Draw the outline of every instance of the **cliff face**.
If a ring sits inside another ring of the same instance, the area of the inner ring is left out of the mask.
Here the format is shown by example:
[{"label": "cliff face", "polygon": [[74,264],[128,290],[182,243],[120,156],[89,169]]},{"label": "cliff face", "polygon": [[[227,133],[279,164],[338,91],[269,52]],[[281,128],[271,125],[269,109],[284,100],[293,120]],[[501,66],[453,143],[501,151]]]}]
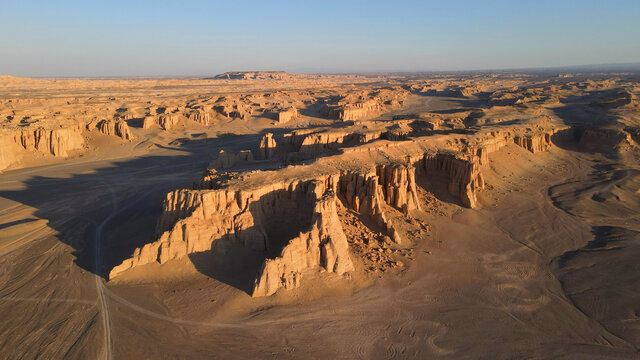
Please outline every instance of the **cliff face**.
[{"label": "cliff face", "polygon": [[413,166],[398,164],[390,164],[388,165],[380,165],[370,172],[366,173],[356,172],[348,172],[341,174],[338,191],[346,206],[373,220],[383,232],[387,234],[396,244],[407,245],[398,233],[388,215],[385,204],[402,212],[406,215],[411,210],[420,209],[417,193],[415,177],[415,170]]},{"label": "cliff face", "polygon": [[[109,277],[113,278],[123,271],[135,266],[156,262],[162,263],[192,253],[210,250],[221,242],[230,242],[265,253],[269,257],[256,278],[254,296],[270,295],[281,287],[289,288],[297,285],[304,270],[320,266],[331,272],[341,274],[352,269],[353,265],[349,256],[346,239],[337,220],[335,189],[337,185],[337,176],[311,181],[295,181],[270,185],[248,191],[240,190],[180,190],[169,193],[164,203],[164,212],[158,223],[159,240],[135,250],[133,256],[111,271]],[[288,219],[288,226],[281,226],[273,219]]]},{"label": "cliff face", "polygon": [[535,153],[547,151],[552,145],[551,141],[551,137],[553,133],[543,133],[545,134],[522,136],[516,136],[514,139],[514,143],[526,149],[535,154]]},{"label": "cliff face", "polygon": [[213,116],[210,112],[206,110],[201,108],[196,108],[198,109],[193,109],[187,113],[186,112],[186,117],[191,120],[198,123],[206,126],[210,125],[211,122],[213,118]]},{"label": "cliff face", "polygon": [[480,166],[488,163],[488,154],[497,151],[508,144],[513,143],[533,153],[548,151],[552,145],[551,138],[556,130],[548,130],[541,133],[517,135],[507,131],[498,131],[490,133],[488,137],[480,140],[477,143],[459,147],[454,151],[446,153],[425,154],[418,168],[424,169],[427,173],[433,170],[440,170],[448,176],[448,192],[454,196],[459,197],[464,206],[472,208],[477,207],[477,190],[484,188],[484,180],[480,171]]},{"label": "cliff face", "polygon": [[119,137],[126,140],[133,140],[134,138],[130,131],[129,127],[126,122],[122,121],[102,120],[96,125],[96,129],[100,132],[106,135],[115,136]]},{"label": "cliff face", "polygon": [[59,157],[68,157],[71,151],[85,149],[85,131],[97,131],[106,135],[119,137],[126,140],[133,140],[134,138],[127,123],[122,120],[103,120],[98,122],[81,123],[64,127],[58,126],[51,128],[28,126],[23,128],[5,129],[0,132],[0,143],[2,150],[0,154],[0,171],[11,166],[18,166],[23,156],[31,152]]},{"label": "cliff face", "polygon": [[467,207],[473,208],[477,206],[477,200],[476,196],[477,190],[484,188],[484,182],[479,170],[479,158],[473,155],[469,155],[452,153],[440,153],[436,154],[425,154],[420,163],[420,168],[424,170],[427,174],[431,171],[441,171],[447,175],[447,187],[449,193],[460,198],[461,202]]},{"label": "cliff face", "polygon": [[259,145],[259,150],[258,159],[269,159],[273,157],[275,153],[277,146],[275,139],[273,139],[273,133],[266,133],[262,138]]},{"label": "cliff face", "polygon": [[243,150],[236,154],[231,153],[220,150],[217,159],[212,162],[209,167],[217,170],[221,170],[231,168],[242,163],[249,162],[254,160],[252,153],[248,150]]},{"label": "cliff face", "polygon": [[169,130],[175,127],[182,119],[182,115],[180,114],[162,114],[157,116],[157,122],[163,130]]},{"label": "cliff face", "polygon": [[420,209],[420,207],[417,195],[415,175],[415,170],[412,166],[396,165],[389,165],[387,166],[378,166],[376,170],[378,178],[378,183],[382,190],[386,203],[400,210],[406,214],[411,210]]},{"label": "cliff face", "polygon": [[[348,208],[373,221],[378,230],[387,235],[393,243],[402,246],[408,245],[409,240],[403,239],[394,223],[397,217],[420,209],[416,176],[431,176],[435,171],[446,175],[448,192],[459,198],[465,207],[477,207],[477,191],[485,186],[480,167],[488,161],[487,155],[512,142],[532,152],[540,151],[550,147],[551,132],[536,135],[516,135],[509,131],[497,131],[478,138],[470,138],[448,143],[449,150],[442,149],[404,156],[385,164],[374,165],[368,170],[344,171],[304,180],[286,180],[242,190],[231,189],[209,190],[214,185],[196,186],[201,190],[179,190],[169,193],[164,203],[164,213],[157,223],[158,240],[134,251],[133,256],[111,271],[110,279],[132,267],[155,262],[162,263],[197,252],[208,251],[223,251],[226,242],[264,253],[265,260],[254,280],[253,296],[269,296],[281,288],[292,288],[298,286],[305,272],[318,267],[339,274],[353,270],[349,246],[337,212],[338,200]],[[276,146],[271,134],[265,134],[260,145],[260,157],[265,158],[271,157]],[[300,132],[290,136],[288,142],[304,142],[314,133]],[[219,167],[243,154],[226,156],[223,151],[217,160]]]},{"label": "cliff face", "polygon": [[[272,294],[280,288],[289,288],[297,286],[305,271],[319,266],[330,272],[340,274],[353,270],[353,264],[350,258],[348,244],[336,211],[338,194],[347,206],[371,218],[398,244],[403,242],[386,214],[384,206],[391,206],[405,212],[419,207],[415,182],[415,170],[409,166],[395,164],[380,166],[367,173],[351,172],[319,177],[313,180],[279,183],[250,190],[180,190],[169,193],[164,203],[164,212],[158,223],[159,240],[136,250],[132,257],[113,269],[110,274],[110,279],[131,267],[156,262],[162,263],[192,253],[215,249],[217,243],[228,241],[266,253],[267,257],[255,281],[253,296],[264,296]],[[287,219],[287,224],[279,224],[277,219]],[[283,243],[277,243],[283,239],[288,239]]]},{"label": "cliff face", "polygon": [[393,89],[380,89],[370,92],[358,92],[348,93],[331,102],[325,104],[325,111],[329,117],[337,118],[343,121],[351,121],[366,120],[372,118],[392,109],[402,105],[407,95],[407,91],[399,88]]},{"label": "cliff face", "polygon": [[49,154],[56,156],[64,157],[68,156],[68,151],[74,150],[82,148],[84,141],[82,136],[80,126],[69,128],[62,128],[50,130],[41,128],[33,130],[23,130],[14,134],[14,141],[22,146],[25,150],[32,151],[38,151],[42,153]]},{"label": "cliff face", "polygon": [[[271,295],[281,288],[288,289],[297,287],[305,271],[320,266],[327,271],[335,273],[339,275],[355,269],[349,254],[348,243],[336,211],[336,196],[332,189],[328,189],[317,198],[313,212],[311,228],[289,241],[276,258],[265,261],[254,284],[253,296],[266,296]],[[315,192],[323,188],[322,184],[315,182],[312,186],[311,192]]]},{"label": "cliff face", "polygon": [[288,108],[290,109],[280,111],[278,114],[278,122],[281,123],[285,123],[299,118],[300,116],[299,112],[298,111],[295,107]]},{"label": "cliff face", "polygon": [[14,136],[11,134],[0,134],[0,149],[3,151],[0,151],[0,172],[8,167],[13,163],[17,161],[21,150],[24,149],[14,141]]},{"label": "cliff face", "polygon": [[84,138],[82,135],[82,130],[80,126],[73,126],[73,127],[50,129],[41,128],[6,131],[0,134],[0,143],[2,146],[2,153],[0,156],[0,171],[18,162],[20,157],[25,151],[30,152],[37,152],[58,157],[67,157],[70,151],[82,149],[84,146]]},{"label": "cliff face", "polygon": [[269,155],[265,158],[272,158],[277,154],[287,161],[293,161],[307,158],[341,148],[365,143],[374,140],[379,139],[386,133],[383,131],[351,132],[353,131],[319,131],[297,130],[284,135],[283,140],[278,144],[272,139],[271,134],[266,134],[261,141],[260,146],[261,156],[264,154]]}]

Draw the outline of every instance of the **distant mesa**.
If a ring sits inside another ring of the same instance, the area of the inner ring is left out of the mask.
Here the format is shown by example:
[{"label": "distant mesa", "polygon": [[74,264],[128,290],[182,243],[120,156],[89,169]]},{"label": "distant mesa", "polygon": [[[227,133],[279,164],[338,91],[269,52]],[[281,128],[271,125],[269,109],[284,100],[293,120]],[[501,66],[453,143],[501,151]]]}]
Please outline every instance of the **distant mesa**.
[{"label": "distant mesa", "polygon": [[226,72],[207,79],[219,79],[242,80],[279,80],[288,78],[293,75],[283,71],[240,71],[238,72]]}]

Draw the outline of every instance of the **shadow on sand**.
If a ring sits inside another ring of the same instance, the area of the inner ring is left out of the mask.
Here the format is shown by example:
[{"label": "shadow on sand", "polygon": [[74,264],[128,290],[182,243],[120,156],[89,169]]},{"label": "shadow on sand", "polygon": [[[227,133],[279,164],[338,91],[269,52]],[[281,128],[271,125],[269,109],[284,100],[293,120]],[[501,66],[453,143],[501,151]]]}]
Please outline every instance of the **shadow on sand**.
[{"label": "shadow on sand", "polygon": [[[196,181],[220,149],[236,151],[256,147],[262,134],[249,135],[237,135],[214,139],[194,140],[181,145],[165,147],[161,146],[152,154],[120,160],[87,162],[86,167],[75,161],[36,168],[40,174],[47,173],[50,168],[58,173],[68,165],[70,177],[34,175],[21,180],[22,186],[18,189],[0,188],[0,196],[36,209],[32,216],[48,220],[48,226],[54,230],[59,241],[72,247],[76,265],[103,278],[113,268],[131,255],[134,249],[155,240],[155,228],[157,216],[161,214],[163,200],[167,192],[177,188],[186,188]],[[103,230],[99,256],[96,258],[96,230],[103,223]],[[0,225],[0,229],[36,220],[29,218]],[[4,174],[16,176],[23,172],[32,173],[34,169],[20,169]]]}]

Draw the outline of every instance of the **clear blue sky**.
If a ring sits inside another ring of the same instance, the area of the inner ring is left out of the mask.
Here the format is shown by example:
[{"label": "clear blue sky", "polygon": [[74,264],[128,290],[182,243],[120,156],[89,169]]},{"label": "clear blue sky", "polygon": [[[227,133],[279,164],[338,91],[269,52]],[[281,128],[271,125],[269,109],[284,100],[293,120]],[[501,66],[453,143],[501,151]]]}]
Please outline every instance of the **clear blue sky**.
[{"label": "clear blue sky", "polygon": [[93,76],[204,75],[236,70],[283,70],[294,72],[446,71],[640,62],[640,0],[598,1],[585,0],[527,1],[461,1],[372,1],[347,0],[339,1],[162,1],[62,1],[0,0],[0,73],[21,76]]}]

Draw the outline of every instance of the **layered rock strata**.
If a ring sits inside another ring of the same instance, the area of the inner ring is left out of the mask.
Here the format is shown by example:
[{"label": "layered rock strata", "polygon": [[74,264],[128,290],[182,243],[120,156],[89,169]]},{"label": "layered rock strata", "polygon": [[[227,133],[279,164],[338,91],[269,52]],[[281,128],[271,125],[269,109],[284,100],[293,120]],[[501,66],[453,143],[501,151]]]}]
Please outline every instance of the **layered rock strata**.
[{"label": "layered rock strata", "polygon": [[[132,267],[155,262],[161,263],[193,253],[210,250],[223,242],[232,242],[257,251],[277,254],[274,258],[266,260],[255,280],[254,296],[270,295],[280,287],[289,288],[297,286],[304,271],[319,266],[330,272],[340,274],[353,269],[345,236],[337,219],[335,190],[337,185],[337,176],[311,181],[295,181],[270,185],[248,191],[242,190],[178,190],[168,194],[164,204],[164,212],[158,223],[159,240],[136,249],[132,257],[113,269],[109,275],[110,279]],[[284,227],[273,226],[274,214],[303,224],[298,234],[282,234]],[[280,250],[278,244],[286,241]]]},{"label": "layered rock strata", "polygon": [[209,166],[209,167],[217,170],[221,170],[231,168],[243,163],[249,162],[254,160],[253,155],[250,150],[241,150],[238,154],[234,154],[229,152],[225,152],[224,150],[220,150],[216,159]]},{"label": "layered rock strata", "polygon": [[[350,271],[353,265],[344,232],[336,211],[337,199],[348,208],[373,221],[371,230],[385,234],[399,246],[409,245],[410,241],[401,235],[394,223],[400,217],[420,208],[416,176],[431,176],[436,172],[445,174],[447,191],[458,198],[465,207],[478,207],[477,192],[485,186],[480,167],[488,162],[488,154],[510,144],[516,144],[533,153],[546,150],[551,146],[551,136],[555,130],[526,131],[502,129],[470,136],[462,135],[456,138],[439,142],[394,142],[386,141],[355,147],[352,151],[382,152],[386,160],[369,168],[358,167],[354,170],[327,169],[306,180],[285,180],[290,176],[276,173],[274,183],[266,185],[261,181],[245,185],[242,176],[227,184],[213,184],[218,175],[215,171],[207,176],[206,184],[199,184],[196,190],[180,190],[169,193],[164,204],[164,212],[158,223],[158,240],[135,251],[132,257],[113,269],[110,274],[110,279],[132,267],[152,263],[163,263],[195,252],[222,251],[224,242],[265,253],[265,260],[255,278],[253,289],[253,296],[268,296],[283,288],[297,287],[306,271],[318,268],[339,274]],[[275,149],[280,147],[269,132],[261,140],[259,157],[273,158]],[[302,143],[316,132],[302,131],[293,133],[284,139],[291,144]],[[219,169],[234,161],[222,152],[219,159]],[[304,167],[280,170],[296,172]],[[287,219],[287,224],[278,222]]]},{"label": "layered rock strata", "polygon": [[2,145],[2,153],[0,156],[0,170],[7,168],[17,161],[19,161],[19,157],[26,151],[50,155],[57,157],[67,157],[72,150],[81,150],[84,146],[84,138],[82,134],[82,128],[79,126],[59,128],[52,129],[38,128],[34,129],[30,128],[10,131],[4,131],[0,133],[0,145]]},{"label": "layered rock strata", "polygon": [[291,107],[291,108],[278,112],[278,122],[281,123],[286,123],[297,119],[301,116],[300,115],[298,111],[295,107]]},{"label": "layered rock strata", "polygon": [[419,168],[424,170],[427,175],[431,171],[441,171],[447,175],[447,188],[449,193],[454,196],[458,197],[464,206],[471,208],[477,207],[477,190],[484,188],[484,181],[479,169],[480,162],[478,156],[456,153],[438,153],[436,154],[426,153],[419,163]]},{"label": "layered rock strata", "polygon": [[133,136],[130,131],[129,127],[125,121],[102,120],[96,125],[96,129],[101,133],[111,136],[116,136],[126,140],[133,140]]},{"label": "layered rock strata", "polygon": [[343,231],[336,209],[336,196],[332,189],[326,190],[321,196],[318,191],[323,186],[316,187],[319,183],[314,183],[312,187],[317,199],[313,211],[311,228],[289,241],[276,258],[268,259],[264,262],[254,283],[253,296],[267,296],[271,295],[281,288],[288,289],[297,287],[304,272],[319,266],[325,270],[340,275],[355,268],[350,257],[347,239]]},{"label": "layered rock strata", "polygon": [[262,138],[259,145],[258,158],[262,160],[271,158],[274,156],[277,146],[277,144],[275,140],[272,133],[266,133]]}]

